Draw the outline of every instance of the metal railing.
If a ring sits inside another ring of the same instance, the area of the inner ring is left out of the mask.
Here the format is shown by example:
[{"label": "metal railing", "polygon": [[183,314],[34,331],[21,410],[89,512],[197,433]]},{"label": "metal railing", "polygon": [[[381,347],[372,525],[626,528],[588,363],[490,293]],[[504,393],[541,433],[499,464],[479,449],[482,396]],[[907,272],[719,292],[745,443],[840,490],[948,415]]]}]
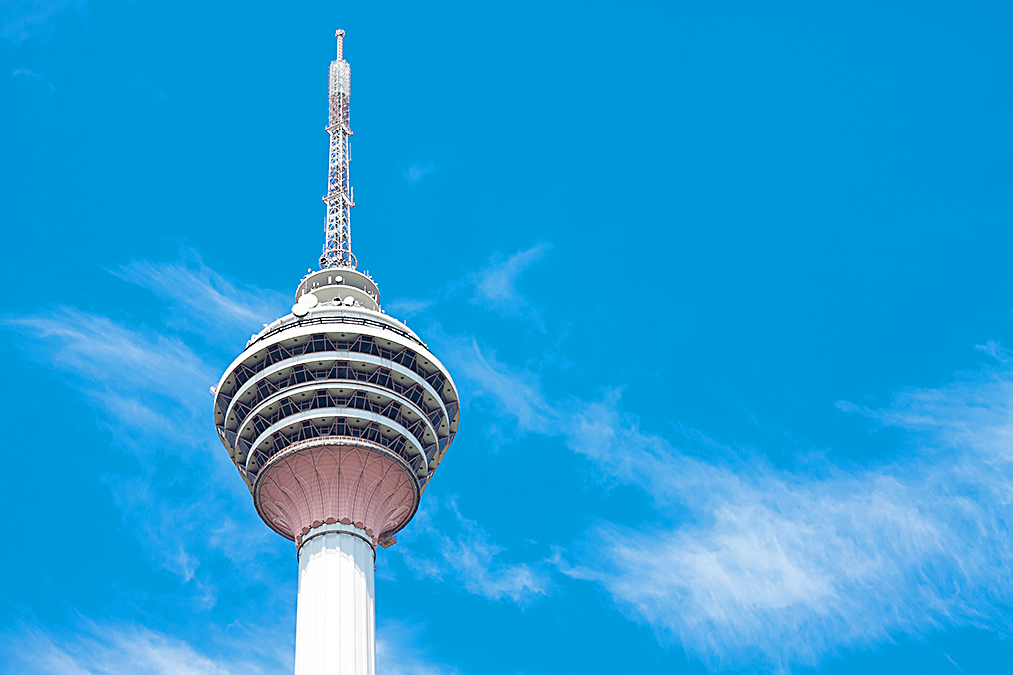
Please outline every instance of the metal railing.
[{"label": "metal railing", "polygon": [[258,342],[285,330],[295,327],[334,324],[349,324],[375,327],[393,332],[398,335],[408,339],[428,349],[427,345],[412,334],[380,321],[363,317],[345,316],[317,316],[315,317],[299,319],[292,322],[280,325],[268,331],[258,335],[247,344],[247,348]]}]

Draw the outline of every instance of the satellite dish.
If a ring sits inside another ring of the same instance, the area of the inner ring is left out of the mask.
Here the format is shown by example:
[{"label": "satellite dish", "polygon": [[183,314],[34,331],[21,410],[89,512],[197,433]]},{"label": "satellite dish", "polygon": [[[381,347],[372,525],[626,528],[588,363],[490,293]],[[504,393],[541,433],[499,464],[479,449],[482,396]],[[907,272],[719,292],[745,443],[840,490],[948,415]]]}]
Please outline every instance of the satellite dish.
[{"label": "satellite dish", "polygon": [[354,297],[352,296],[348,296],[343,299],[343,304],[347,306],[352,306],[355,301]]},{"label": "satellite dish", "polygon": [[334,283],[338,284],[342,284],[343,282],[343,277],[339,276],[335,276],[334,281]]},{"label": "satellite dish", "polygon": [[311,293],[307,293],[300,297],[297,304],[307,309],[314,307],[318,304],[319,300],[315,294]]},{"label": "satellite dish", "polygon": [[299,317],[302,317],[307,315],[309,308],[308,306],[300,302],[293,305],[292,310],[292,314]]}]

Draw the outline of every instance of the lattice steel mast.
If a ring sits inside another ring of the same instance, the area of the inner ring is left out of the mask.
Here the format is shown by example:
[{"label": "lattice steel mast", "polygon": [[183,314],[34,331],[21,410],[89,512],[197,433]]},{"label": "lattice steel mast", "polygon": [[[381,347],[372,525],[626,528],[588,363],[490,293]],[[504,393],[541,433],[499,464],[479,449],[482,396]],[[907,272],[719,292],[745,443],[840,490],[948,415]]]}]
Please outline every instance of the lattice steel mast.
[{"label": "lattice steel mast", "polygon": [[323,200],[326,205],[325,241],[320,261],[320,269],[335,268],[356,268],[357,262],[351,249],[350,212],[354,204],[352,189],[349,180],[350,138],[352,134],[349,123],[350,66],[343,58],[343,30],[337,30],[336,34],[337,46],[337,59],[331,62],[329,72],[329,120],[326,130],[330,137],[327,193]]}]

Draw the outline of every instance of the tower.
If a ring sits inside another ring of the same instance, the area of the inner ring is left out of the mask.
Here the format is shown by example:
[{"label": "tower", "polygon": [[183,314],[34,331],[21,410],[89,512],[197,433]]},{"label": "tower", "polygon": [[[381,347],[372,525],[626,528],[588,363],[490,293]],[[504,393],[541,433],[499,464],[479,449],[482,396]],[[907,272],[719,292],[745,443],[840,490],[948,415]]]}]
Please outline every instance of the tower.
[{"label": "tower", "polygon": [[421,495],[454,438],[459,422],[459,395],[448,371],[413,331],[381,310],[378,286],[369,275],[359,271],[351,250],[350,211],[354,204],[349,179],[349,121],[350,67],[343,57],[343,31],[337,31],[337,56],[329,70],[329,147],[325,239],[319,270],[307,273],[299,283],[291,311],[254,334],[214,388],[214,418],[218,435],[252,494],[255,509],[269,527],[296,544],[299,571],[295,675],[373,675],[375,667],[374,561],[377,546],[388,547],[416,513]]}]

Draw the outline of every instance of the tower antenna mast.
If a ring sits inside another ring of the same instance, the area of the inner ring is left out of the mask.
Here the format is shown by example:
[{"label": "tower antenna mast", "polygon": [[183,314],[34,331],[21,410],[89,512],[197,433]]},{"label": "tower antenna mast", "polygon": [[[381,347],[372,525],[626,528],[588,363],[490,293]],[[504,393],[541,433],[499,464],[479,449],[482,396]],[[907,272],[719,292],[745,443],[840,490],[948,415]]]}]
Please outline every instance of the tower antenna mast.
[{"label": "tower antenna mast", "polygon": [[354,202],[349,178],[350,140],[352,133],[349,123],[350,66],[343,58],[343,46],[344,30],[337,30],[336,34],[337,48],[337,58],[331,62],[329,72],[329,118],[326,130],[329,135],[329,152],[327,194],[322,198],[326,205],[325,241],[320,261],[320,269],[337,268],[356,269],[357,261],[351,249],[350,212]]}]

